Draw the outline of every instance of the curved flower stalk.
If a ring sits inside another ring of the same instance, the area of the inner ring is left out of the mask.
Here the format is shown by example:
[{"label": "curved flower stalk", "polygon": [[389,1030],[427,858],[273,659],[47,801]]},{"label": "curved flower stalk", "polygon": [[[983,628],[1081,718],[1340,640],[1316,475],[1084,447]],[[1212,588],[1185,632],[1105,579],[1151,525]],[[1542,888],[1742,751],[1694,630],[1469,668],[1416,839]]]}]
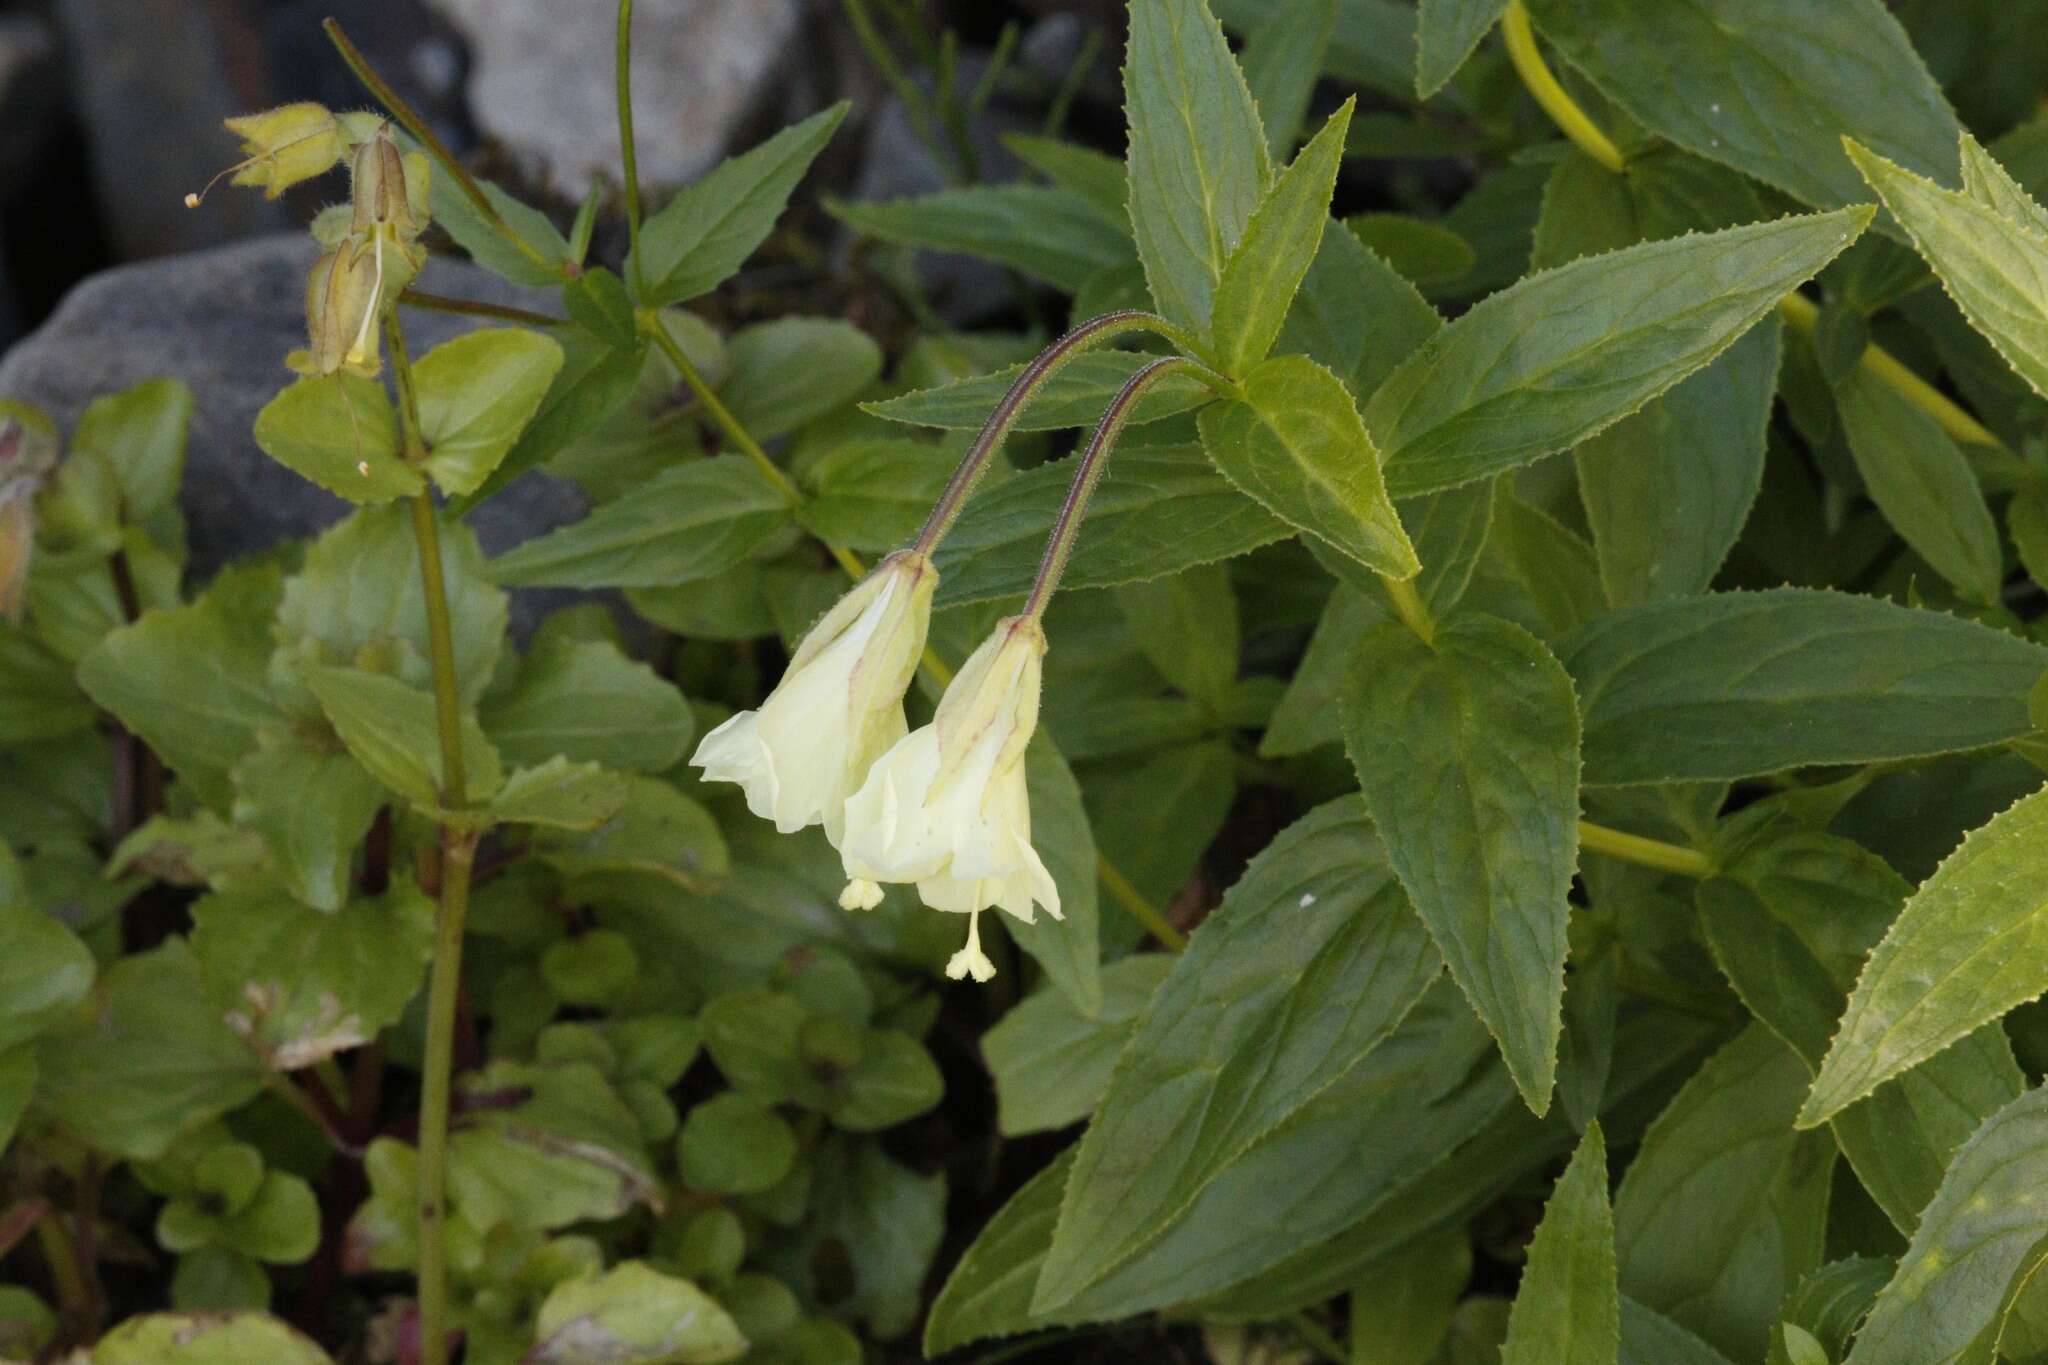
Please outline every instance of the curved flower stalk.
[{"label": "curved flower stalk", "polygon": [[778,685],[758,710],[741,712],[706,735],[690,761],[710,780],[740,783],[753,814],[773,820],[783,834],[821,823],[834,846],[840,846],[847,798],[859,787],[874,761],[907,733],[902,701],[924,647],[937,575],[926,555],[906,551],[888,557],[836,604],[802,641]]},{"label": "curved flower stalk", "polygon": [[969,658],[941,699],[932,723],[903,737],[881,756],[846,805],[842,859],[849,881],[841,903],[848,908],[871,908],[881,900],[880,881],[915,882],[921,899],[933,909],[970,915],[967,943],[947,964],[947,976],[987,981],[996,969],[979,944],[978,921],[981,911],[996,907],[1029,924],[1038,905],[1060,919],[1058,889],[1032,845],[1024,756],[1036,724],[1045,638],[1035,616],[1007,617]]}]

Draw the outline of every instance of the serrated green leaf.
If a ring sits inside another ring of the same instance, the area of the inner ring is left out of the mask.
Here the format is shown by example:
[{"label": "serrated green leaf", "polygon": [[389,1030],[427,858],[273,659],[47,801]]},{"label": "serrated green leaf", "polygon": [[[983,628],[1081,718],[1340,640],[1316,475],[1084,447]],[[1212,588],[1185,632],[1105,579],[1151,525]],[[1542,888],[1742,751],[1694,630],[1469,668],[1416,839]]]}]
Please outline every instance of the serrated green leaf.
[{"label": "serrated green leaf", "polygon": [[[1063,588],[1105,587],[1163,576],[1195,565],[1238,555],[1289,535],[1289,527],[1229,484],[1195,446],[1125,447],[1110,460],[1062,580]],[[1071,461],[1055,461],[1035,468],[979,493],[936,553],[941,582],[934,601],[939,607],[1024,595],[1035,576],[1047,533],[1072,477]]]},{"label": "serrated green leaf", "polygon": [[504,459],[541,405],[563,363],[563,350],[555,340],[537,331],[508,327],[472,331],[432,349],[414,367],[422,433],[430,452],[422,467],[445,493],[453,497],[474,493]]},{"label": "serrated green leaf", "polygon": [[42,1078],[37,1100],[52,1120],[105,1152],[139,1161],[160,1157],[179,1136],[245,1103],[262,1088],[264,1069],[258,1055],[230,1029],[208,998],[199,964],[183,940],[174,938],[154,950],[124,957],[106,968],[89,1003],[61,1027],[45,1033],[37,1047]]},{"label": "serrated green leaf", "polygon": [[540,643],[526,656],[511,687],[486,698],[479,719],[493,743],[510,763],[539,764],[557,756],[623,770],[657,772],[673,767],[685,754],[696,729],[688,703],[676,688],[644,664],[628,658],[610,641],[557,640]]},{"label": "serrated green leaf", "polygon": [[1913,895],[1869,958],[1800,1116],[1802,1125],[1819,1123],[1883,1083],[2038,994],[2044,918],[2039,867],[2048,821],[2048,792],[2026,797],[1968,836]]},{"label": "serrated green leaf", "polygon": [[1209,343],[1214,361],[1225,374],[1237,378],[1266,358],[1277,338],[1302,281],[1319,247],[1354,102],[1346,101],[1278,178],[1251,216],[1238,243],[1226,258],[1215,291]]},{"label": "serrated green leaf", "polygon": [[1415,93],[1425,101],[1444,87],[1462,66],[1505,9],[1508,0],[1421,0],[1417,28],[1418,61],[1415,76]]},{"label": "serrated green leaf", "polygon": [[462,516],[518,476],[542,464],[593,430],[601,430],[631,396],[646,358],[645,344],[626,351],[616,350],[571,328],[562,330],[565,359],[531,421],[481,486],[467,497],[449,500],[451,515]]},{"label": "serrated green leaf", "polygon": [[1165,578],[1115,588],[1115,599],[1135,642],[1150,662],[1176,688],[1220,717],[1227,716],[1238,683],[1241,643],[1237,604],[1225,566],[1205,564]]},{"label": "serrated green leaf", "polygon": [[1282,353],[1301,351],[1337,374],[1360,400],[1374,392],[1395,368],[1442,327],[1441,317],[1413,286],[1348,231],[1326,225],[1320,245],[1287,316],[1278,345]]},{"label": "serrated green leaf", "polygon": [[1573,460],[1607,599],[1619,606],[1704,592],[1737,540],[1762,483],[1768,421],[1779,370],[1780,326],[1768,319],[1747,333],[1711,364],[1626,419],[1575,448]]},{"label": "serrated green leaf", "polygon": [[[1018,433],[1093,426],[1109,403],[1138,370],[1158,357],[1146,354],[1111,350],[1086,352],[1073,356],[1039,386],[1018,412],[1011,429]],[[1026,366],[1020,365],[863,405],[870,414],[909,424],[959,430],[978,430]],[[1185,412],[1213,399],[1212,389],[1191,374],[1172,372],[1156,381],[1130,410],[1127,425],[1141,425]]]},{"label": "serrated green leaf", "polygon": [[1620,1318],[1621,1330],[1620,1365],[1730,1365],[1727,1358],[1678,1324],[1624,1294],[1620,1299]]},{"label": "serrated green leaf", "polygon": [[1047,989],[1035,992],[983,1035],[981,1048],[996,1088],[999,1132],[1012,1136],[1067,1127],[1091,1114],[1107,1089],[1116,1058],[1136,1029],[1138,1018],[1172,966],[1172,955],[1144,952],[1108,965],[1102,972],[1103,1002],[1094,1016],[1081,1012],[1063,992]]},{"label": "serrated green leaf", "polygon": [[1835,1145],[1827,1133],[1798,1133],[1791,1123],[1808,1074],[1796,1054],[1761,1025],[1752,1025],[1698,1070],[1649,1129],[1620,1187],[1614,1207],[1621,1291],[1671,1318],[1735,1359],[1758,1359],[1780,1303],[1797,1280],[1821,1262]]},{"label": "serrated green leaf", "polygon": [[115,473],[121,492],[121,520],[144,525],[175,506],[184,470],[188,428],[194,402],[190,387],[174,379],[153,379],[95,399],[80,416],[69,443],[71,452],[95,451],[105,457]]},{"label": "serrated green leaf", "polygon": [[1471,615],[1449,619],[1426,644],[1404,626],[1389,623],[1367,635],[1358,650],[1343,701],[1344,739],[1389,858],[1456,980],[1491,1029],[1526,1101],[1539,1116],[1549,1108],[1561,1029],[1569,890],[1577,858],[1578,724],[1570,679],[1546,648],[1526,632],[1494,617]]},{"label": "serrated green leaf", "polygon": [[1308,105],[1321,72],[1339,8],[1336,0],[1282,0],[1270,7],[1270,15],[1247,34],[1242,54],[1243,73],[1266,134],[1268,153],[1275,164],[1287,158],[1299,138]]},{"label": "serrated green leaf", "polygon": [[1322,808],[1286,831],[1252,865],[1182,956],[1120,1059],[1102,1107],[1084,1139],[1062,1205],[1059,1226],[1033,1298],[1034,1311],[1051,1313],[1075,1302],[1166,1232],[1249,1145],[1309,1105],[1395,1028],[1441,967],[1366,826],[1361,805],[1344,800]]},{"label": "serrated green leaf", "polygon": [[881,352],[873,340],[853,324],[830,318],[784,317],[743,328],[728,338],[726,352],[731,375],[719,392],[734,418],[759,440],[782,436],[853,401],[875,381],[881,371]]},{"label": "serrated green leaf", "polygon": [[401,459],[396,415],[381,383],[345,372],[302,377],[280,393],[257,414],[254,437],[266,454],[321,487],[356,504],[383,502],[420,493],[427,485],[420,471]]},{"label": "serrated green leaf", "polygon": [[1551,1196],[1533,1238],[1500,1355],[1501,1365],[1615,1365],[1619,1357],[1620,1335],[1613,1215],[1608,1203],[1606,1148],[1598,1122],[1592,1124]]},{"label": "serrated green leaf", "polygon": [[[435,813],[443,807],[446,775],[442,766],[435,696],[389,676],[355,668],[304,664],[298,672],[350,753],[377,780],[424,812]],[[504,784],[503,770],[497,754],[471,714],[462,715],[460,725],[466,798],[473,802],[485,802]]]},{"label": "serrated green leaf", "polygon": [[504,823],[547,826],[573,830],[592,830],[617,816],[632,793],[625,776],[590,762],[573,762],[559,754],[537,766],[515,770],[490,802],[489,819]]},{"label": "serrated green leaf", "polygon": [[1597,619],[1562,642],[1558,652],[1578,685],[1585,735],[1585,781],[1591,785],[1729,779],[1765,774],[1811,763],[1859,763],[1973,749],[2027,734],[2026,692],[2048,664],[2048,650],[1998,631],[1946,615],[1838,593],[1781,588],[1770,592],[1713,594],[1622,609]]},{"label": "serrated green leaf", "polygon": [[2048,1236],[2048,1215],[2039,1196],[2040,1161],[2048,1146],[2048,1089],[2037,1088],[2014,1100],[1985,1123],[1958,1152],[1889,1283],[1879,1293],[1845,1365],[1922,1365],[1935,1361],[1986,1365],[1994,1359],[2005,1312],[2020,1287],[2038,1270]]},{"label": "serrated green leaf", "polygon": [[516,284],[539,288],[556,287],[564,282],[567,264],[573,254],[568,243],[545,214],[515,198],[489,180],[477,180],[483,194],[507,226],[532,249],[532,256],[520,249],[481,213],[452,177],[437,172],[430,177],[429,192],[433,223],[445,229],[478,265]]},{"label": "serrated green leaf", "polygon": [[491,580],[507,586],[655,587],[710,577],[738,563],[789,524],[789,504],[744,455],[726,455],[685,462],[647,482],[637,493],[598,508],[580,522],[529,541],[489,562]]},{"label": "serrated green leaf", "polygon": [[641,305],[657,307],[684,302],[707,292],[731,276],[767,237],[798,183],[843,119],[850,105],[843,101],[785,129],[749,151],[724,162],[697,183],[685,189],[642,225],[639,258],[627,261],[626,277],[637,283]]},{"label": "serrated green leaf", "polygon": [[1100,975],[1101,933],[1094,836],[1074,776],[1048,734],[1040,730],[1025,752],[1032,840],[1058,890],[1063,917],[1039,916],[1031,923],[1005,923],[1017,945],[1035,959],[1055,986],[1085,1013],[1094,1014],[1102,1007],[1103,993]]},{"label": "serrated green leaf", "polygon": [[187,606],[149,611],[133,624],[110,633],[78,663],[78,680],[85,693],[146,741],[210,808],[225,813],[234,800],[230,771],[255,746],[257,727],[280,718],[263,680],[270,652],[269,619],[279,600],[279,580],[275,569],[252,566],[224,571],[202,596]]},{"label": "serrated green leaf", "polygon": [[1843,434],[1869,494],[1901,537],[1960,593],[1981,603],[1996,604],[2003,577],[2003,558],[1998,534],[1974,471],[1954,440],[1929,416],[1866,367],[1857,364],[1833,384]]},{"label": "serrated green leaf", "polygon": [[1002,144],[1022,162],[1055,184],[1086,199],[1103,217],[1118,224],[1128,237],[1126,205],[1128,194],[1123,160],[1076,143],[1018,133],[1006,133],[1001,136]]},{"label": "serrated green leaf", "polygon": [[1870,217],[1868,208],[1789,218],[1626,248],[1536,274],[1479,303],[1397,368],[1366,405],[1365,420],[1383,450],[1389,487],[1401,497],[1455,485],[1533,461],[1591,437],[1707,364],[1769,311],[1783,294],[1815,273],[1856,238]]},{"label": "serrated green leaf", "polygon": [[1230,481],[1290,525],[1313,534],[1378,573],[1398,578],[1412,577],[1421,567],[1382,482],[1380,458],[1350,395],[1334,374],[1301,355],[1270,359],[1245,377],[1235,398],[1205,409],[1199,420],[1204,450]]},{"label": "serrated green leaf", "polygon": [[334,912],[313,910],[272,893],[211,894],[193,906],[192,951],[204,971],[209,997],[223,1018],[272,1068],[294,1071],[372,1041],[399,1019],[423,982],[433,940],[434,906],[408,878],[397,878],[383,897],[357,900]]},{"label": "serrated green leaf", "polygon": [[982,257],[1010,267],[1068,293],[1078,292],[1096,272],[1128,264],[1134,257],[1129,228],[1120,215],[1109,216],[1096,201],[1066,188],[1023,184],[969,186],[883,202],[827,201],[831,213],[859,234],[895,244]]},{"label": "serrated green leaf", "polygon": [[2048,294],[2041,283],[2048,274],[2048,237],[2034,215],[2016,219],[1963,191],[1951,191],[1852,140],[1849,156],[1934,269],[1948,293],[1976,329],[1990,341],[2011,368],[2040,393],[2048,393]]},{"label": "serrated green leaf", "polygon": [[1078,1149],[1070,1147],[1024,1184],[986,1224],[952,1270],[927,1314],[922,1343],[928,1359],[990,1336],[1016,1334],[1034,1325],[1030,1301],[1059,1215],[1061,1200]]},{"label": "serrated green leaf", "polygon": [[242,759],[232,771],[235,793],[232,814],[236,824],[259,833],[291,894],[317,910],[337,911],[347,902],[354,853],[386,799],[384,789],[351,756],[333,750],[332,741],[316,747],[292,735],[264,745]]},{"label": "serrated green leaf", "polygon": [[1529,7],[1539,29],[1607,95],[1647,129],[1698,156],[1725,163],[1824,209],[1869,198],[1841,150],[1842,135],[1852,135],[1925,172],[1950,174],[1959,125],[1897,21],[1878,0],[1789,0],[1772,6],[1765,23],[1747,0],[1687,0],[1672,4],[1638,5],[1626,0],[1533,0]]},{"label": "serrated green leaf", "polygon": [[1479,262],[1474,247],[1458,233],[1440,223],[1394,213],[1364,213],[1346,218],[1344,227],[1406,280],[1441,288],[1458,281],[1471,272]]},{"label": "serrated green leaf", "polygon": [[1208,329],[1214,293],[1225,265],[1269,184],[1266,137],[1244,79],[1205,0],[1134,0],[1123,80],[1129,135],[1127,166],[1132,232],[1153,298],[1163,315],[1198,334]]},{"label": "serrated green leaf", "polygon": [[661,1197],[636,1119],[607,1078],[586,1061],[543,1066],[502,1059],[457,1081],[458,1103],[464,1116],[449,1135],[448,1186],[456,1214],[481,1231],[502,1223],[542,1231],[586,1220],[617,1218],[640,1203],[658,1207]]},{"label": "serrated green leaf", "polygon": [[906,438],[878,438],[851,442],[837,447],[804,469],[803,482],[811,495],[796,512],[798,522],[826,543],[866,552],[881,553],[903,545],[920,528],[953,469],[955,449]]},{"label": "serrated green leaf", "polygon": [[[281,697],[296,684],[289,662],[304,652],[325,663],[370,660],[396,666],[397,676],[419,688],[432,687],[430,638],[415,535],[409,508],[364,508],[328,530],[307,550],[301,571],[287,579],[277,614],[278,656],[272,661],[271,684]],[[484,578],[485,563],[472,530],[443,514],[438,533],[460,697],[472,705],[492,679],[503,644],[509,613],[506,595]]]},{"label": "serrated green leaf", "polygon": [[709,812],[661,778],[630,775],[625,778],[627,793],[623,808],[603,825],[586,833],[540,829],[535,832],[534,849],[537,856],[565,874],[642,873],[665,879],[689,892],[701,894],[726,876],[729,866],[726,844]]}]

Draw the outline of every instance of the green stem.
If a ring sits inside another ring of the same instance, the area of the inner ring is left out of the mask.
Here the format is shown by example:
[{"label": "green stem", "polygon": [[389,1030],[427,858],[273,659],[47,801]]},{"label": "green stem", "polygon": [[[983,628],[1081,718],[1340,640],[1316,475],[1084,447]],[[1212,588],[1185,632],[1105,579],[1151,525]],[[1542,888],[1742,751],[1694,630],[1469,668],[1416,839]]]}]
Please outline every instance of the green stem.
[{"label": "green stem", "polygon": [[618,8],[616,48],[616,84],[626,215],[634,293],[639,295],[641,260],[639,242],[641,218],[640,186],[637,173],[637,159],[631,102],[630,57],[633,0],[620,0]]},{"label": "green stem", "polygon": [[676,369],[714,424],[731,444],[755,464],[762,475],[793,508],[804,502],[802,492],[731,412],[707,383],[672,336],[656,310],[643,310],[640,316],[641,326]]},{"label": "green stem", "polygon": [[543,270],[557,276],[566,276],[563,263],[547,260],[534,246],[509,226],[478,184],[411,106],[379,75],[356,46],[347,37],[337,20],[330,17],[323,21],[323,29],[350,70],[378,102],[425,149],[455,181],[486,223]]},{"label": "green stem", "polygon": [[1149,331],[1179,343],[1187,338],[1163,318],[1142,311],[1128,310],[1101,315],[1080,324],[1047,347],[1027,365],[989,415],[935,503],[913,546],[920,553],[930,554],[958,518],[972,492],[1025,407],[1038,390],[1074,357],[1097,345],[1133,331]]},{"label": "green stem", "polygon": [[408,288],[398,295],[398,302],[424,310],[456,315],[484,317],[536,327],[549,328],[567,325],[567,319],[520,308],[477,301],[458,299]]},{"label": "green stem", "polygon": [[1713,860],[1698,850],[1620,831],[1581,819],[1578,824],[1581,848],[1661,871],[1702,879],[1713,877],[1717,870]]},{"label": "green stem", "polygon": [[1036,577],[1020,614],[1034,621],[1041,618],[1064,573],[1092,496],[1107,467],[1108,457],[1139,400],[1150,387],[1176,370],[1191,370],[1223,389],[1229,382],[1185,356],[1172,356],[1150,361],[1133,374],[1108,405],[1079,461],[1069,491],[1051,532]]},{"label": "green stem", "polygon": [[476,834],[443,828],[440,901],[429,986],[418,1153],[418,1206],[419,1240],[418,1297],[422,1365],[448,1365],[447,1271],[443,1225],[445,1205],[446,1155],[452,1092],[453,1048],[460,983],[464,930]]},{"label": "green stem", "polygon": [[52,1208],[37,1221],[36,1228],[38,1242],[57,1294],[59,1311],[70,1333],[89,1332],[94,1314],[91,1291],[63,1214]]},{"label": "green stem", "polygon": [[[1621,172],[1626,164],[1622,153],[1563,88],[1538,52],[1526,10],[1520,0],[1512,0],[1502,20],[1511,60],[1529,91],[1569,140],[1610,171]],[[1963,443],[2005,449],[2005,442],[1876,343],[1868,343],[1858,362],[1863,368],[1933,420],[1951,437]],[[1796,290],[1778,301],[1779,312],[1791,326],[1810,336],[1819,321],[1819,307]]]},{"label": "green stem", "polygon": [[1187,936],[1168,921],[1163,914],[1144,897],[1107,858],[1098,855],[1097,870],[1099,879],[1118,903],[1129,913],[1160,943],[1169,950],[1177,953],[1185,950],[1189,941]]},{"label": "green stem", "polygon": [[[442,1229],[445,1205],[446,1147],[452,1088],[454,1027],[460,988],[463,937],[477,832],[443,825],[440,836],[439,903],[428,995],[419,1134],[418,1200],[419,1234],[418,1298],[422,1365],[447,1365],[447,1270]],[[436,512],[429,492],[410,499],[428,627],[441,767],[439,796],[443,808],[460,811],[468,802],[461,737],[462,713]],[[416,391],[405,340],[394,309],[386,315],[386,332],[398,391],[407,458],[417,464],[428,454],[420,426]]]}]

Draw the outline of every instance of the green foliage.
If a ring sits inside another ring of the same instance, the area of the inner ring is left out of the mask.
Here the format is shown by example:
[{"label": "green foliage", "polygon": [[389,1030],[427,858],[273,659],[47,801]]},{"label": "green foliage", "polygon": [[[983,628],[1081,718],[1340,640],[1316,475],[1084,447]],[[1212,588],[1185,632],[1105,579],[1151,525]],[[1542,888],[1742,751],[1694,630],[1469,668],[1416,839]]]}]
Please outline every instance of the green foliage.
[{"label": "green foliage", "polygon": [[[804,184],[848,107],[780,131],[627,224],[639,187],[556,216],[362,116],[302,105],[244,122],[258,184],[348,159],[353,208],[320,226],[398,272],[366,298],[315,288],[305,369],[255,419],[264,451],[352,505],[323,534],[188,582],[179,498],[195,395],[165,380],[97,398],[72,429],[0,402],[0,1227],[0,1356],[116,1364],[412,1358],[411,1336],[459,1332],[466,1365],[597,1361],[846,1365],[1030,1334],[1037,1355],[1145,1360],[1200,1339],[1215,1360],[1288,1359],[1299,1343],[1382,1365],[2021,1365],[2048,1357],[2041,1109],[2048,535],[2045,59],[2028,7],[1859,0],[1130,0],[1120,140],[1080,71],[1040,135],[1006,137],[1023,179],[988,175],[969,123],[985,99],[1034,97],[1001,48],[978,89],[957,92],[963,52],[893,0],[846,7],[953,180],[917,199],[849,203]],[[435,304],[429,224],[532,300],[418,357],[394,311]],[[535,469],[577,486],[588,515],[486,558],[465,518]],[[1013,330],[957,331],[909,257],[930,249],[1003,266]],[[996,706],[961,664],[1028,597],[1049,645],[1039,675]],[[911,619],[833,610],[849,582],[930,530]],[[841,856],[860,820],[920,834],[879,892]],[[905,798],[927,743],[946,780]]]}]

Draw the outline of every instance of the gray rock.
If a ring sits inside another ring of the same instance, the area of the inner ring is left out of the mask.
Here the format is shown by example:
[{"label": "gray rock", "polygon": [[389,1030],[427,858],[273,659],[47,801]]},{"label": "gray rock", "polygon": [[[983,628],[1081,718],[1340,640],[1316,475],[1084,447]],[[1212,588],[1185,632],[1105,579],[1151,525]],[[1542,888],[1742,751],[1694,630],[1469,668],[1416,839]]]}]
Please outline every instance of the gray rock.
[{"label": "gray rock", "polygon": [[[303,284],[319,248],[302,233],[261,236],[241,244],[105,271],[74,288],[49,320],[0,359],[0,396],[35,404],[68,431],[93,397],[157,376],[172,376],[191,386],[195,399],[182,501],[189,525],[192,571],[202,578],[230,559],[266,549],[283,539],[312,535],[343,516],[348,505],[270,460],[250,434],[257,411],[294,377],[282,364],[285,353],[304,344]],[[573,486],[537,474],[528,476],[476,510],[469,520],[489,554],[581,516],[586,504]],[[429,263],[421,284],[439,294],[489,302],[530,303],[531,298],[468,263],[438,260]],[[408,310],[404,319],[409,346],[416,354],[480,324],[472,319]]]},{"label": "gray rock", "polygon": [[[614,85],[615,39],[612,6],[566,6],[559,0],[430,0],[466,38],[472,54],[470,106],[479,128],[524,161],[535,177],[568,199],[579,199],[594,182],[618,182],[619,160]],[[633,88],[637,154],[643,187],[674,186],[696,178],[722,158],[732,138],[784,83],[805,0],[637,0],[634,13]]]}]

